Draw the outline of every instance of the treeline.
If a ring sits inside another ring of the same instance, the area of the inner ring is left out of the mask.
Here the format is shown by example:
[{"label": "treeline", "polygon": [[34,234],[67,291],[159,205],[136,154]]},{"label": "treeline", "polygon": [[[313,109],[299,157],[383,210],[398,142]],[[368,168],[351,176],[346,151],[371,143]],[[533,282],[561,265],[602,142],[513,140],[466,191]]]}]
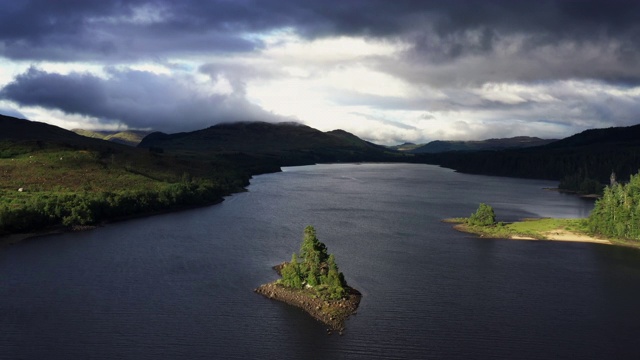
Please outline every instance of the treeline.
[{"label": "treeline", "polygon": [[68,227],[97,224],[103,221],[159,211],[168,210],[190,206],[203,205],[221,200],[222,196],[228,194],[228,189],[206,180],[198,180],[179,183],[170,183],[159,184],[157,189],[147,190],[124,190],[112,192],[40,192],[28,194],[18,199],[0,202],[0,234],[30,232],[61,225]]},{"label": "treeline", "polygon": [[581,194],[602,194],[604,186],[601,182],[595,179],[590,178],[580,173],[566,176],[562,179],[558,185],[559,189],[575,192]]},{"label": "treeline", "polygon": [[607,237],[620,238],[634,240],[640,240],[640,173],[632,176],[627,184],[616,184],[606,187],[602,198],[597,201],[588,219],[588,225],[590,230],[596,234],[602,235]]}]

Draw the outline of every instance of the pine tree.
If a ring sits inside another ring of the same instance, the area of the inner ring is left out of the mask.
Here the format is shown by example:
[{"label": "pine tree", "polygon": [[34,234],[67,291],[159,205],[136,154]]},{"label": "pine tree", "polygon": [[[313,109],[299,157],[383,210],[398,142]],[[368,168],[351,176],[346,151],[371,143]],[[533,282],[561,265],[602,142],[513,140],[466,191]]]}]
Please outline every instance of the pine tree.
[{"label": "pine tree", "polygon": [[327,288],[328,295],[330,299],[339,299],[343,297],[346,293],[343,282],[343,277],[339,271],[337,266],[335,262],[335,258],[333,254],[328,257],[327,264],[327,274],[325,278],[325,284]]},{"label": "pine tree", "polygon": [[297,255],[294,253],[290,262],[284,266],[281,270],[281,275],[282,277],[281,282],[284,286],[299,289],[303,288],[303,280],[300,273],[300,268],[299,264],[297,260]]},{"label": "pine tree", "polygon": [[328,254],[326,246],[318,240],[316,235],[315,230],[311,225],[305,229],[304,236],[299,255],[293,254],[291,261],[282,268],[281,272],[282,278],[280,282],[284,286],[297,289],[301,289],[306,285],[313,288],[316,294],[326,299],[338,300],[347,294],[346,289],[346,284],[343,274],[339,271],[333,254]]}]

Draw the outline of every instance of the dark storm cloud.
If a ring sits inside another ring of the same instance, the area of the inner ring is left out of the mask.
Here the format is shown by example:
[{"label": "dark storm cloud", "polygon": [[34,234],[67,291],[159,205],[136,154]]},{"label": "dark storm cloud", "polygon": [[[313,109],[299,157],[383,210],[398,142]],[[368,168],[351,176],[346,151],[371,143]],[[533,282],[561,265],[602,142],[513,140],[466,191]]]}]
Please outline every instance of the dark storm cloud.
[{"label": "dark storm cloud", "polygon": [[442,60],[472,54],[491,52],[500,36],[515,34],[530,35],[526,46],[533,47],[569,40],[579,42],[616,39],[627,44],[618,55],[631,61],[637,59],[640,36],[640,1],[563,0],[520,1],[502,0],[467,1],[401,0],[300,1],[296,0],[174,1],[33,0],[29,1],[0,0],[0,40],[3,46],[1,54],[10,58],[63,59],[91,58],[98,59],[106,54],[115,58],[129,58],[133,56],[160,56],[182,52],[207,51],[249,51],[261,46],[260,40],[243,38],[244,33],[261,33],[290,27],[305,37],[340,35],[363,35],[373,37],[397,37],[413,42],[417,52]]},{"label": "dark storm cloud", "polygon": [[221,122],[244,121],[278,121],[282,119],[248,102],[243,93],[219,94],[204,94],[196,88],[188,86],[193,80],[188,78],[183,81],[167,76],[140,71],[128,71],[109,70],[108,77],[104,78],[89,74],[73,73],[66,75],[45,72],[32,67],[0,91],[0,99],[6,99],[24,106],[38,106],[50,109],[57,109],[69,114],[77,114],[97,118],[104,123],[123,123],[132,128],[149,128],[170,132],[190,130],[207,127]]}]

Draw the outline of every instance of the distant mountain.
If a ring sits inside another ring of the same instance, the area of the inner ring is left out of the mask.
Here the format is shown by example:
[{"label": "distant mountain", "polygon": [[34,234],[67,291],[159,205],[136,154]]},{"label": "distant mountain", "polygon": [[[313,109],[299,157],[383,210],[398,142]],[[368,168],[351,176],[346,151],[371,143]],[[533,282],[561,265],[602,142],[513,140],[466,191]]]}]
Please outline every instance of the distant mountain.
[{"label": "distant mountain", "polygon": [[153,150],[185,155],[203,156],[221,154],[241,154],[260,158],[264,161],[271,161],[280,165],[290,165],[311,164],[319,162],[338,162],[381,161],[402,155],[386,148],[363,140],[354,135],[342,130],[323,132],[301,124],[289,123],[244,122],[220,124],[202,130],[175,134],[153,133],[144,138],[138,146]]},{"label": "distant mountain", "polygon": [[640,146],[640,124],[627,127],[614,127],[599,129],[590,129],[558,141],[553,142],[546,147],[551,148],[570,148],[590,146]]},{"label": "distant mountain", "polygon": [[509,138],[497,138],[479,141],[447,141],[437,140],[407,151],[411,153],[439,153],[453,151],[472,151],[495,150],[500,150],[514,148],[525,148],[545,145],[556,141],[556,139],[542,139],[535,137],[520,136]]},{"label": "distant mountain", "polygon": [[399,151],[410,151],[418,147],[422,146],[422,145],[409,142],[406,142],[401,144],[392,146],[388,146],[388,148]]},{"label": "distant mountain", "polygon": [[559,180],[568,177],[577,177],[585,179],[593,179],[606,184],[612,171],[618,175],[618,179],[627,180],[631,174],[636,174],[640,168],[640,124],[636,126],[589,130],[542,146],[489,151],[431,153],[415,154],[417,162],[436,164],[463,172],[478,174]]},{"label": "distant mountain", "polygon": [[146,136],[153,132],[151,131],[132,130],[122,131],[95,131],[80,129],[73,129],[72,131],[80,135],[88,137],[111,141],[122,144],[132,146],[137,146],[142,140]]}]

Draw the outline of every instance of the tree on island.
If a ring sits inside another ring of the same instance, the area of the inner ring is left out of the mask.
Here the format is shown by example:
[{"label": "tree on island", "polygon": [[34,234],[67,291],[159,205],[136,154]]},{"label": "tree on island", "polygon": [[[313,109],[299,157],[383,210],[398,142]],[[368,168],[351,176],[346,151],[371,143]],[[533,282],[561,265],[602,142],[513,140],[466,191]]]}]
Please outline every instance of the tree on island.
[{"label": "tree on island", "polygon": [[328,254],[326,246],[321,242],[317,238],[315,230],[312,226],[307,226],[304,231],[304,238],[300,249],[299,254],[293,254],[290,262],[285,264],[281,270],[282,279],[278,280],[280,284],[286,287],[297,289],[309,288],[315,290],[317,295],[326,299],[335,300],[342,298],[347,294],[346,287],[346,282],[343,275],[339,270],[333,254]]},{"label": "tree on island", "polygon": [[474,213],[468,218],[467,222],[469,225],[484,226],[489,226],[495,224],[496,220],[496,216],[494,210],[491,206],[484,203],[480,203],[479,207],[475,213]]}]

